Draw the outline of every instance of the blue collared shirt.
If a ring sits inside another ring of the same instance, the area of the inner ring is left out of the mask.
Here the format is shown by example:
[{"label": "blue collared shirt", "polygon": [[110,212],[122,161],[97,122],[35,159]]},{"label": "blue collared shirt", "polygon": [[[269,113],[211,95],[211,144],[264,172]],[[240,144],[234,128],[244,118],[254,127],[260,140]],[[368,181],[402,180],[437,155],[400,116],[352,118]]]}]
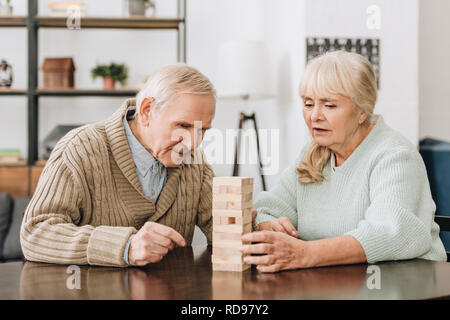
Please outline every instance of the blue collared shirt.
[{"label": "blue collared shirt", "polygon": [[150,152],[145,149],[133,134],[125,116],[123,122],[127,139],[135,166],[137,175],[144,193],[155,204],[164,185],[165,185],[167,178],[167,169],[156,159],[153,156]]},{"label": "blue collared shirt", "polygon": [[[160,193],[167,180],[167,169],[159,161],[154,158],[152,154],[145,149],[133,134],[127,120],[126,115],[123,120],[126,136],[131,152],[133,160],[135,164],[136,172],[144,194],[156,205]],[[128,258],[129,248],[133,234],[128,240],[125,249],[123,258],[127,265],[129,264]]]}]

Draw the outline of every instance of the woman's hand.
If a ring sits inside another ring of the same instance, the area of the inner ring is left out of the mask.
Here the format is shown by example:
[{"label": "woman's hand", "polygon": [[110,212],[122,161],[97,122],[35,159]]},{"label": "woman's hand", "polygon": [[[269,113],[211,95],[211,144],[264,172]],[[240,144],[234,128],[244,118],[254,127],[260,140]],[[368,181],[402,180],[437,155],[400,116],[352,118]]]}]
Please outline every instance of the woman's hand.
[{"label": "woman's hand", "polygon": [[308,242],[293,237],[281,232],[267,231],[260,231],[258,232],[248,233],[242,236],[243,242],[256,242],[255,244],[243,245],[241,251],[245,254],[259,254],[259,256],[247,256],[243,259],[245,263],[257,265],[257,269],[262,272],[277,272],[282,270],[302,268],[306,268],[310,267],[310,256]]},{"label": "woman's hand", "polygon": [[275,231],[285,233],[296,238],[300,237],[298,232],[292,224],[289,218],[285,217],[282,217],[278,219],[270,222],[264,222],[258,225],[258,230],[261,231],[267,230],[268,231]]}]

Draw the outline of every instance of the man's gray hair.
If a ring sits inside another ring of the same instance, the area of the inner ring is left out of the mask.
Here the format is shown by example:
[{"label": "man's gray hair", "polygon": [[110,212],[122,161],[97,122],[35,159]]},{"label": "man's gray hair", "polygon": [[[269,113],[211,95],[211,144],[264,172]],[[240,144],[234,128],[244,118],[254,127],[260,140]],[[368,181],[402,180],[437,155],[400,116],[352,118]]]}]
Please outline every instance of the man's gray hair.
[{"label": "man's gray hair", "polygon": [[216,98],[216,91],[210,80],[196,69],[183,63],[177,63],[171,65],[165,66],[158,69],[150,75],[143,88],[136,96],[136,114],[138,114],[143,100],[148,97],[155,100],[153,105],[152,112],[158,111],[165,107],[166,103],[177,94],[189,93],[199,95],[210,95]]}]

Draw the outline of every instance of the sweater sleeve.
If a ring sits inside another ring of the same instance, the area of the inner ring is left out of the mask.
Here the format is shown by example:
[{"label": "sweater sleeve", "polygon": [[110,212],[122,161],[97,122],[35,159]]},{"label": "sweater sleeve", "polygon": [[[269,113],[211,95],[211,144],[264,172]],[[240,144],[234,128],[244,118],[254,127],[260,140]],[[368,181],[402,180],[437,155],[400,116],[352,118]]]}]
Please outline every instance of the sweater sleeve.
[{"label": "sweater sleeve", "polygon": [[430,250],[432,243],[431,230],[434,219],[435,205],[432,199],[425,168],[419,154],[409,149],[403,149],[383,156],[375,165],[370,175],[370,205],[365,212],[364,219],[359,222],[356,229],[346,233],[358,240],[365,252],[368,264],[380,261],[410,259],[421,256]]},{"label": "sweater sleeve", "polygon": [[212,182],[214,175],[214,173],[210,165],[205,162],[204,167],[204,173],[203,180],[201,185],[200,198],[199,202],[197,220],[196,224],[202,231],[206,235],[208,245],[212,245]]},{"label": "sweater sleeve", "polygon": [[296,193],[298,181],[298,176],[296,172],[296,164],[299,163],[299,157],[295,162],[295,163],[284,170],[281,176],[279,183],[270,191],[262,191],[256,196],[254,205],[258,212],[255,223],[257,225],[261,223],[275,220],[281,217],[288,217],[295,228],[298,229],[297,197]]},{"label": "sweater sleeve", "polygon": [[50,159],[43,171],[36,190],[25,212],[20,235],[22,249],[26,259],[32,261],[65,264],[86,264],[108,266],[126,266],[123,257],[126,244],[131,234],[135,233],[136,229],[132,227],[92,226],[87,224],[79,227],[80,221],[89,220],[84,209],[87,201],[81,190],[79,183],[75,182],[72,172],[67,165],[67,159],[64,154]]}]

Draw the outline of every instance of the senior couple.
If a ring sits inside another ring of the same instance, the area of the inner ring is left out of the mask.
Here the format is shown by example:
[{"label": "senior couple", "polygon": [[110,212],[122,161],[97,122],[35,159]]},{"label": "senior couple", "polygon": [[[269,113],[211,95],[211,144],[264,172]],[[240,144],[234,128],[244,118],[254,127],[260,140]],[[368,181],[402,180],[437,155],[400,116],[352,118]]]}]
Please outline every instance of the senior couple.
[{"label": "senior couple", "polygon": [[[191,245],[195,224],[201,229],[211,244],[212,224],[212,180],[214,173],[198,146],[212,122],[215,112],[215,90],[210,81],[195,69],[182,63],[164,67],[154,72],[136,98],[128,100],[108,119],[73,130],[58,142],[45,167],[31,201],[25,212],[20,235],[24,256],[31,261],[66,264],[84,264],[110,266],[142,266],[160,261],[173,247]],[[260,272],[275,272],[288,269],[418,258],[446,261],[446,254],[439,236],[439,227],[434,221],[435,205],[432,198],[424,164],[414,145],[384,122],[382,117],[373,113],[377,98],[376,80],[371,64],[361,55],[339,51],[322,55],[308,64],[300,84],[299,93],[303,101],[302,114],[312,138],[291,166],[285,169],[277,185],[271,191],[259,193],[255,199],[253,212],[256,231],[243,235],[245,262],[256,265]],[[201,120],[201,129],[194,124]]]}]

